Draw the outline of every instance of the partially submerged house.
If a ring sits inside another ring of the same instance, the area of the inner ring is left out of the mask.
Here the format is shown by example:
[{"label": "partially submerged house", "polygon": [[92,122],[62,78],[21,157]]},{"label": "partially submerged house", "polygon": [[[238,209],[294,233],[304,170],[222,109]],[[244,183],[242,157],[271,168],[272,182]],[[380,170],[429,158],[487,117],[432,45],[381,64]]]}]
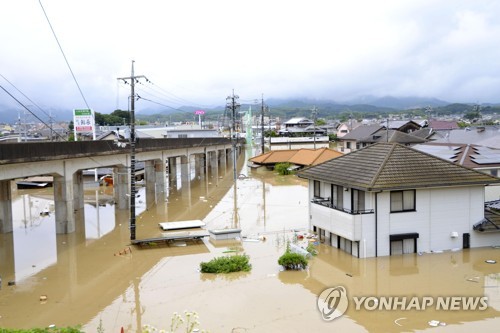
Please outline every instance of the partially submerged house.
[{"label": "partially submerged house", "polygon": [[460,166],[400,144],[390,143],[377,143],[351,153],[299,171],[298,176],[309,180],[309,194],[310,228],[319,234],[322,241],[360,258],[409,253],[438,251],[474,247],[500,245],[500,225],[496,225],[486,231],[473,226],[483,222],[485,218],[484,199],[484,190],[487,185],[500,183],[500,179],[471,169]]},{"label": "partially submerged house", "polygon": [[320,148],[318,149],[297,149],[287,150],[271,151],[254,157],[249,159],[253,166],[265,166],[269,168],[274,168],[275,164],[288,162],[292,164],[293,169],[298,169],[305,166],[315,165],[340,156],[344,154],[328,148]]}]

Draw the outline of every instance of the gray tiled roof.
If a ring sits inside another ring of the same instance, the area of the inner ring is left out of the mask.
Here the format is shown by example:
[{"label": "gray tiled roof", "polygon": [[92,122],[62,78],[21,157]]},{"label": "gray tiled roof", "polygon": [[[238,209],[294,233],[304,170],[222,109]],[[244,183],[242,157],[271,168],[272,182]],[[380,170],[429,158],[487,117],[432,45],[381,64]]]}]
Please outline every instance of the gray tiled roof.
[{"label": "gray tiled roof", "polygon": [[358,140],[357,142],[364,143],[388,142],[395,143],[410,144],[423,143],[427,141],[423,138],[404,133],[396,130],[390,130],[388,131],[384,129],[380,129],[380,130],[367,137]]},{"label": "gray tiled roof", "polygon": [[465,144],[475,144],[488,147],[495,148],[500,148],[500,128],[497,126],[485,126],[483,127],[475,127],[464,129],[459,129],[447,131],[440,131],[443,138],[437,138],[435,142],[449,143],[458,144],[458,143]]},{"label": "gray tiled roof", "polygon": [[431,135],[433,131],[432,128],[428,128],[422,128],[412,132],[408,134],[425,139],[429,138]]},{"label": "gray tiled roof", "polygon": [[377,143],[367,147],[303,170],[298,173],[298,177],[323,181],[344,186],[368,191],[421,188],[426,187],[440,187],[500,183],[500,179],[477,171],[460,166],[400,144],[390,143]]},{"label": "gray tiled roof", "polygon": [[356,140],[367,137],[368,136],[376,132],[383,127],[379,125],[363,125],[358,127],[357,127],[341,138],[341,140]]}]

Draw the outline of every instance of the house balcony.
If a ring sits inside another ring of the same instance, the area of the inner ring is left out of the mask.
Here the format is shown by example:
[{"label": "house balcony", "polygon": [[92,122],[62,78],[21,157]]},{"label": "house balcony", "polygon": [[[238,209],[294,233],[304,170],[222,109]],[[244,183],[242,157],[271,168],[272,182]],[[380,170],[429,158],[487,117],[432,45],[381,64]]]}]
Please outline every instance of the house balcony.
[{"label": "house balcony", "polygon": [[329,199],[314,198],[311,202],[311,208],[312,224],[315,226],[343,237],[352,241],[360,241],[362,238],[362,224],[374,222],[374,211],[372,210],[353,211],[345,208],[340,209],[332,205]]}]

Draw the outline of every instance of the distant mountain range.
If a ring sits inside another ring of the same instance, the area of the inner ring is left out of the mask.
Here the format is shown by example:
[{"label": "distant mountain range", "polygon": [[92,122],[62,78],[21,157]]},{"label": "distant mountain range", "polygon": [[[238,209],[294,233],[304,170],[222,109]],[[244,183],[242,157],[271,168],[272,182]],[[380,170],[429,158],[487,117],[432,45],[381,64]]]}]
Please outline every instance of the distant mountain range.
[{"label": "distant mountain range", "polygon": [[[290,110],[290,112],[302,110],[310,110],[314,105],[321,111],[320,109],[340,112],[344,111],[371,112],[383,111],[388,112],[408,109],[430,107],[441,107],[451,104],[445,101],[434,98],[410,97],[398,97],[386,96],[382,97],[368,96],[362,96],[357,98],[346,101],[320,100],[306,98],[284,99],[268,99],[264,101],[271,109]],[[174,110],[160,107],[156,108],[142,109],[135,114],[139,120],[143,114],[149,118],[153,115],[170,115],[182,113],[192,114],[200,108],[189,106],[184,106]],[[42,111],[36,109],[32,110],[38,117],[46,122],[49,122],[48,114],[52,115],[54,121],[68,121],[72,120],[72,110],[53,108]],[[0,106],[0,123],[8,123],[12,124],[18,121],[19,113],[20,108]],[[223,105],[209,109],[204,109],[208,113],[221,112],[225,109]],[[39,122],[34,116],[26,112],[26,122]],[[241,105],[244,110],[249,105]],[[22,112],[20,117],[23,118]]]}]

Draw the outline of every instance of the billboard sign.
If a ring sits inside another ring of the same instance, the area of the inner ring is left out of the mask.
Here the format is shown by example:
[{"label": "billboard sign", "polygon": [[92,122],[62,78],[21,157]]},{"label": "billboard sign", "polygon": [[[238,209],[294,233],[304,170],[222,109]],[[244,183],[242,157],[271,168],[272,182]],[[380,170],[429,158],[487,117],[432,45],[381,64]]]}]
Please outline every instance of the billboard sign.
[{"label": "billboard sign", "polygon": [[94,120],[93,111],[90,109],[75,109],[74,112],[74,129],[76,133],[87,132],[93,132],[94,126]]}]

